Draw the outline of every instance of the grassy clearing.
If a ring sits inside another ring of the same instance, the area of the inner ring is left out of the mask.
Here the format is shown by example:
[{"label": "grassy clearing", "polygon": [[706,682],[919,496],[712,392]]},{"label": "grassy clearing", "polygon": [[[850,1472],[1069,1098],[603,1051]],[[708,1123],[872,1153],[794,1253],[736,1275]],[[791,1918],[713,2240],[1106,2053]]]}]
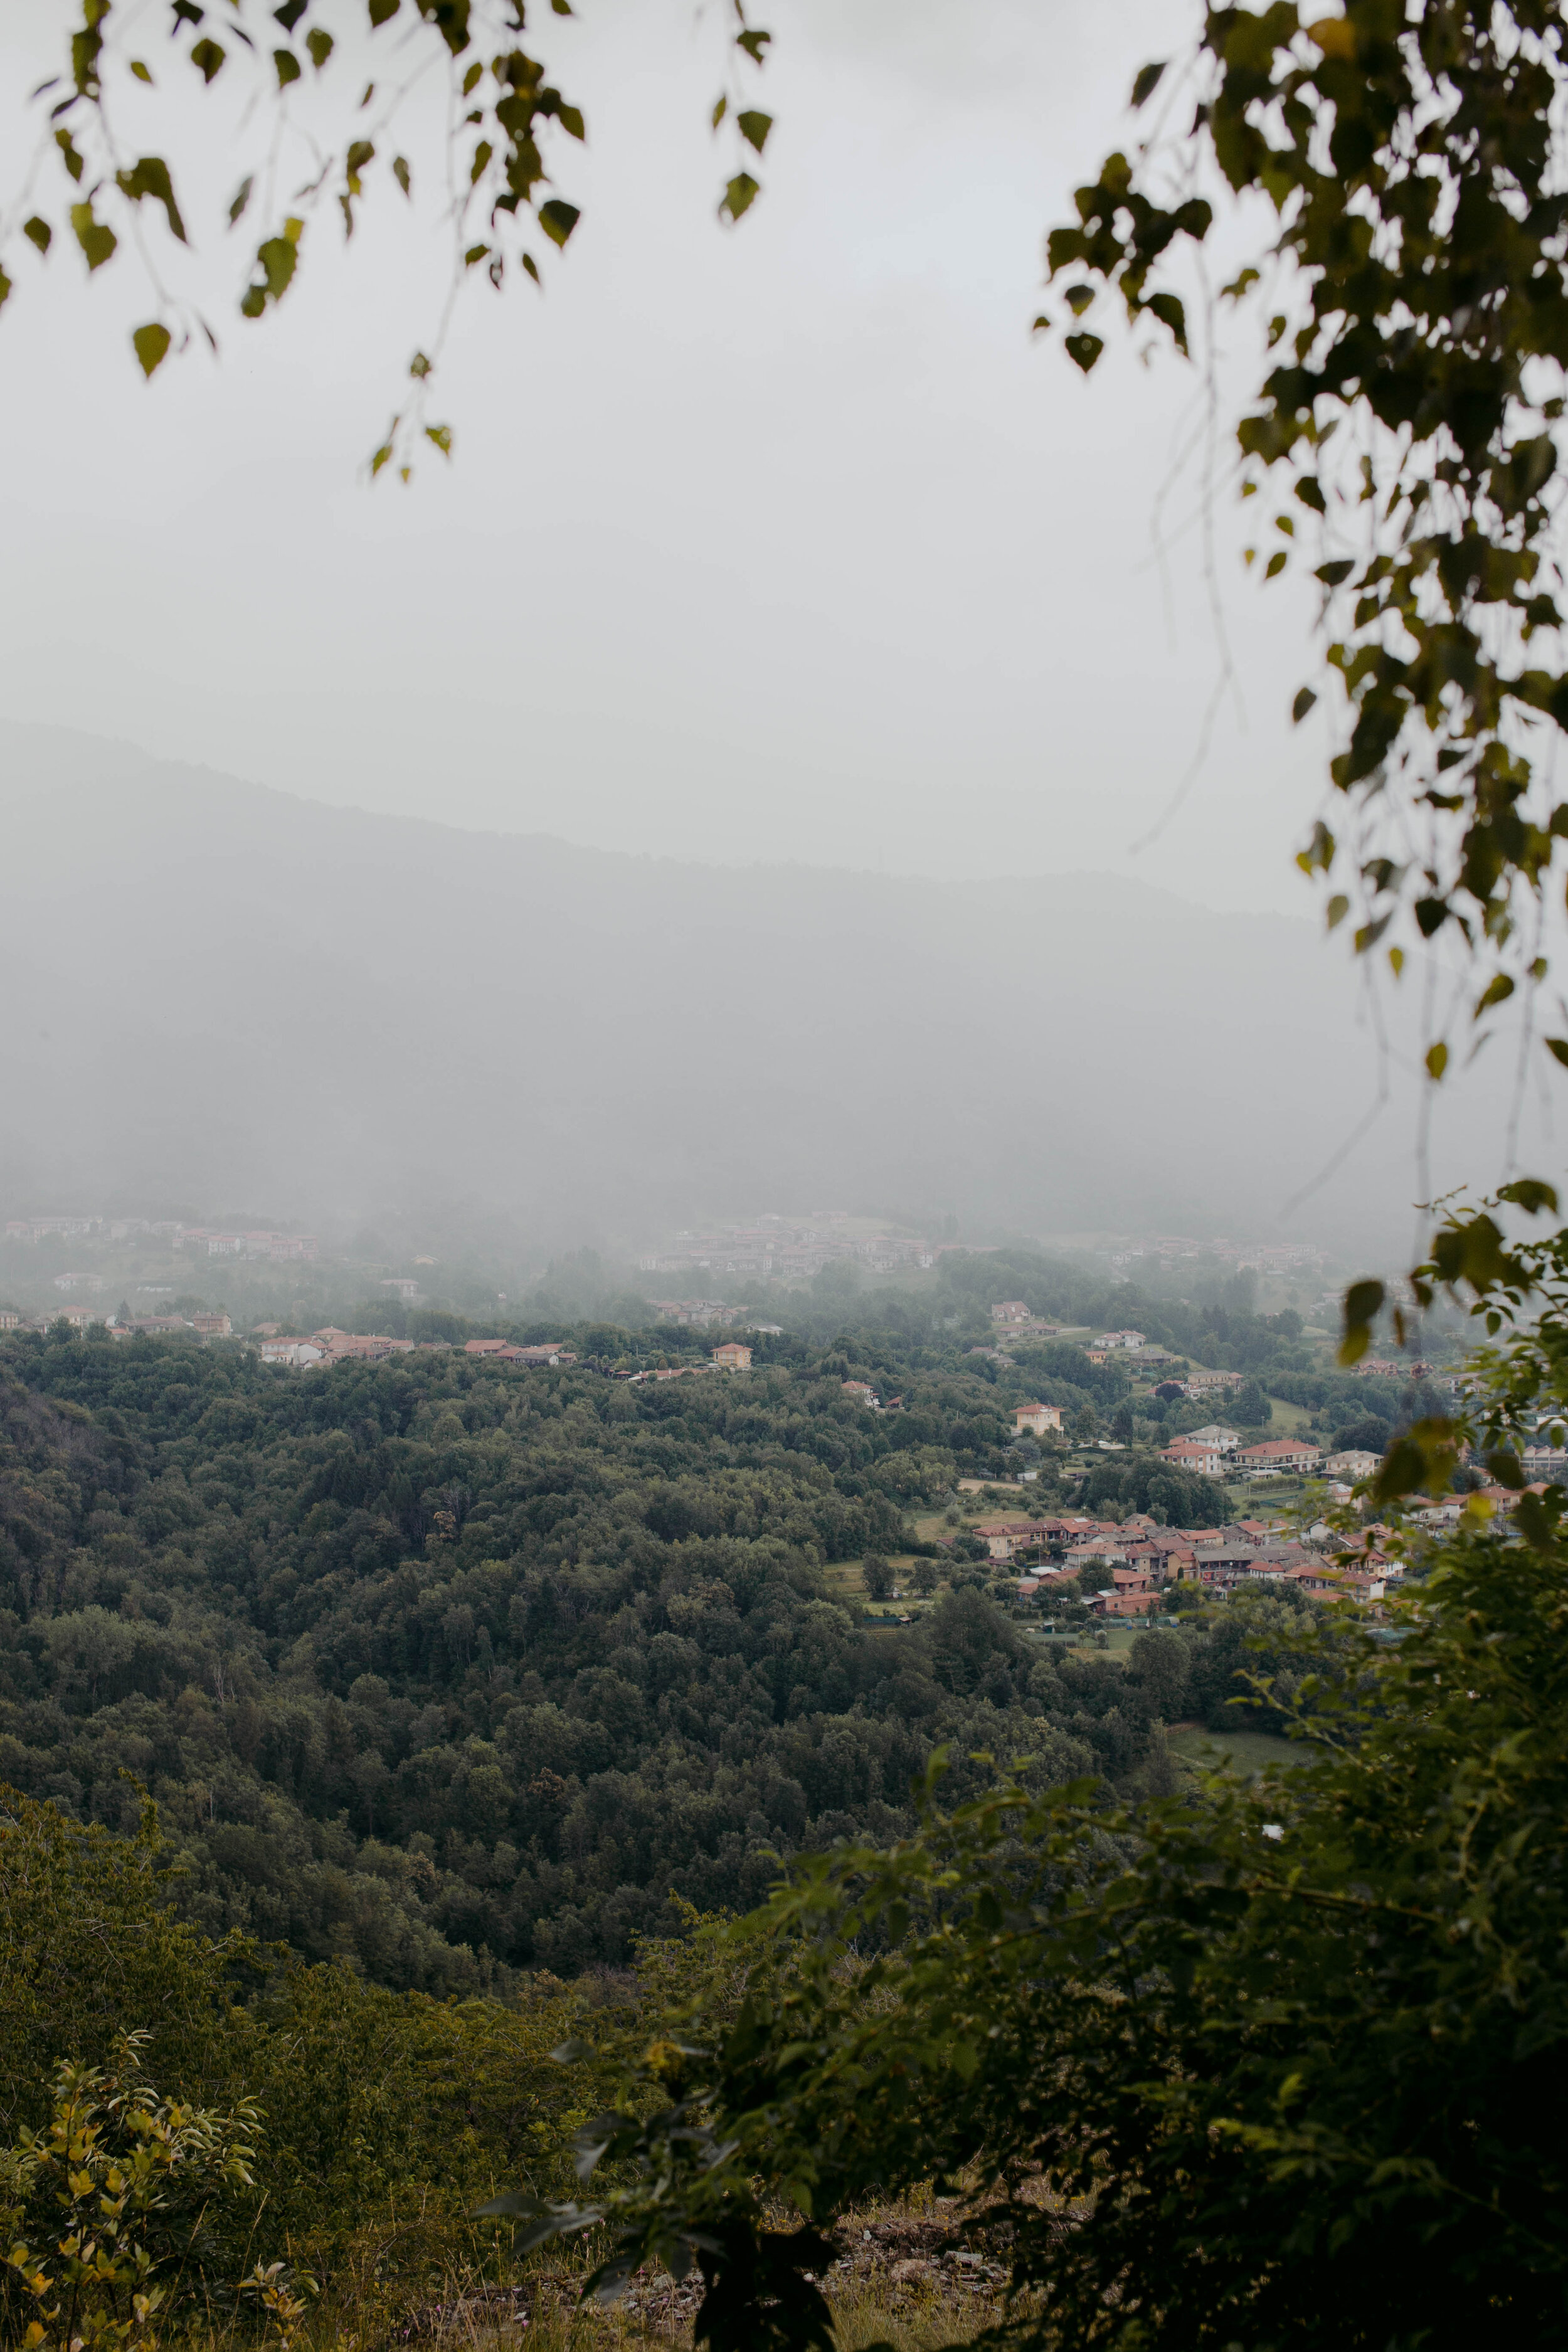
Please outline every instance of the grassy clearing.
[{"label": "grassy clearing", "polygon": [[1256,1731],[1215,1733],[1198,1728],[1171,1732],[1167,1741],[1172,1753],[1182,1762],[1209,1766],[1225,1765],[1247,1774],[1255,1773],[1272,1764],[1296,1769],[1313,1760],[1310,1745]]},{"label": "grassy clearing", "polygon": [[[651,2347],[690,2348],[703,2287],[695,2272],[679,2284],[658,2268],[637,2273],[616,2305],[582,2306],[575,2298],[595,2249],[585,2258],[525,2261],[509,2285],[486,2281],[466,2267],[435,2267],[416,2294],[392,2303],[339,2291],[315,2308],[297,2342],[297,2352],[390,2352],[393,2346],[428,2345],[460,2352],[648,2352]],[[968,2344],[997,2322],[1005,2272],[994,2255],[969,2251],[960,2210],[928,2194],[907,2202],[846,2213],[833,2231],[839,2254],[822,2284],[832,2312],[837,2351],[938,2352],[938,2347]],[[249,2333],[198,2328],[183,2352],[256,2352]]]},{"label": "grassy clearing", "polygon": [[891,2347],[891,2352],[941,2352],[941,2347],[970,2342],[995,2322],[996,2311],[989,2301],[977,2298],[972,2308],[959,2311],[944,2301],[932,2301],[926,2305],[890,2310],[885,2298],[872,2290],[830,2298],[838,2352],[871,2352],[874,2347]]},{"label": "grassy clearing", "polygon": [[1310,1431],[1312,1416],[1310,1409],[1287,1402],[1270,1393],[1271,1418],[1268,1430],[1259,1433],[1268,1438],[1299,1436]]}]

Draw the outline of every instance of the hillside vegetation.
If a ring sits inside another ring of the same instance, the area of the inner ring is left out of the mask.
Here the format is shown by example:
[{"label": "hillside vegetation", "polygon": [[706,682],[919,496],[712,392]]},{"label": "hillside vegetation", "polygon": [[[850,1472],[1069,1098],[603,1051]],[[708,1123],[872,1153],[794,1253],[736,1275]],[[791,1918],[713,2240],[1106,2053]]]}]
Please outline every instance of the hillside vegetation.
[{"label": "hillside vegetation", "polygon": [[261,1366],[247,1350],[65,1336],[12,1339],[0,1356],[0,1779],[81,1819],[128,1831],[146,1786],[185,1861],[181,1908],[214,1934],[237,1927],[314,1958],[346,1953],[385,1985],[472,1990],[541,1966],[563,1975],[626,1958],[634,1936],[668,1930],[671,1892],[705,1911],[741,1910],[762,1897],[784,1853],[910,1825],[910,1789],[933,1746],[1032,1757],[1037,1780],[1142,1769],[1155,1722],[1225,1706],[1238,1653],[1227,1629],[1189,1638],[1126,1673],[1109,1659],[1050,1659],[988,1599],[981,1569],[943,1563],[956,1584],[909,1628],[872,1630],[830,1591],[826,1563],[908,1548],[905,1514],[947,1494],[956,1475],[1007,1457],[999,1385],[908,1348],[899,1364],[904,1406],[872,1414],[844,1394],[846,1356],[806,1352],[746,1375],[630,1384],[596,1370],[523,1371],[444,1349],[309,1376]]}]

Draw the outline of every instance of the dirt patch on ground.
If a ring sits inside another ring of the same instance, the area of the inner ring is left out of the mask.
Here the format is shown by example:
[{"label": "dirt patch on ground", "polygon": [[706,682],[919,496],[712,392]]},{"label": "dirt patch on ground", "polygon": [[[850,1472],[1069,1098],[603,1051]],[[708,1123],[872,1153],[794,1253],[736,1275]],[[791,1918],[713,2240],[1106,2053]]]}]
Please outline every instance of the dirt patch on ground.
[{"label": "dirt patch on ground", "polygon": [[[978,2243],[968,2243],[956,2210],[937,2204],[923,2211],[882,2210],[847,2217],[828,2234],[837,2259],[816,2279],[831,2303],[886,2313],[889,2319],[931,2321],[948,2314],[964,2336],[987,2322],[1006,2284],[1007,2267],[980,2232]],[[432,2302],[408,2315],[395,2339],[409,2344],[479,2345],[510,2339],[542,2345],[567,2339],[580,2345],[689,2344],[705,2288],[696,2271],[680,2283],[653,2266],[637,2273],[613,2305],[580,2307],[581,2273],[540,2272],[511,2286],[476,2284],[448,2301]]]}]

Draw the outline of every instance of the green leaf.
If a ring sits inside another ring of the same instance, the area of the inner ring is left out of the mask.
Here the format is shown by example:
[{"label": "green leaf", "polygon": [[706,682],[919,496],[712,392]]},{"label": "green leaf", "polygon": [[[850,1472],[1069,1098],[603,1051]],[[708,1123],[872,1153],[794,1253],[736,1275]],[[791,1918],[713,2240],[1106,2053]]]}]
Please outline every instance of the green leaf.
[{"label": "green leaf", "polygon": [[411,175],[409,164],[405,157],[398,155],[393,159],[392,169],[394,176],[406,198],[411,193]]},{"label": "green leaf", "polygon": [[467,68],[461,85],[462,94],[465,100],[471,96],[482,78],[483,68],[476,61]]},{"label": "green leaf", "polygon": [[253,189],[253,175],[247,175],[242,182],[229,207],[228,217],[231,227],[238,221],[247,207]]},{"label": "green leaf", "polygon": [[531,2193],[515,2191],[504,2193],[474,2210],[475,2218],[535,2218],[542,2216],[546,2209],[540,2199]]},{"label": "green leaf", "polygon": [[1538,1179],[1521,1178],[1501,1186],[1497,1197],[1521,1208],[1532,1216],[1544,1211],[1555,1215],[1559,1209],[1559,1197],[1556,1188]]},{"label": "green leaf", "polygon": [[749,110],[737,115],[737,125],[746,142],[760,156],[763,152],[773,120],[772,116],[755,110]]},{"label": "green leaf", "polygon": [[433,362],[423,352],[416,352],[410,362],[408,373],[411,377],[418,381],[425,381],[434,373]]},{"label": "green leaf", "polygon": [[1426,1482],[1427,1465],[1424,1449],[1406,1435],[1400,1435],[1390,1445],[1369,1489],[1374,1502],[1381,1507],[1423,1490]]},{"label": "green leaf", "polygon": [[1337,843],[1334,835],[1321,819],[1314,822],[1311,837],[1308,846],[1297,855],[1296,862],[1300,870],[1309,877],[1320,871],[1326,875],[1331,869],[1337,854]]},{"label": "green leaf", "polygon": [[323,28],[315,27],[307,32],[304,45],[315,69],[319,72],[325,67],[334,48],[333,36]]},{"label": "green leaf", "polygon": [[160,323],[153,322],[135,330],[132,338],[134,351],[146,378],[150,379],[170,350],[172,339],[170,331]]},{"label": "green leaf", "polygon": [[1132,88],[1131,104],[1134,110],[1140,110],[1152,94],[1166,70],[1167,60],[1146,64],[1137,74]]},{"label": "green leaf", "polygon": [[1412,1494],[1448,1491],[1458,1454],[1460,1434],[1453,1421],[1443,1415],[1418,1420],[1402,1433],[1390,1447],[1368,1491],[1375,1504],[1394,1502]]},{"label": "green leaf", "polygon": [[1425,1066],[1429,1078],[1435,1082],[1440,1082],[1444,1076],[1449,1057],[1447,1045],[1439,1041],[1429,1047],[1425,1057]]},{"label": "green leaf", "polygon": [[1148,299],[1143,307],[1167,327],[1177,347],[1184,353],[1188,351],[1184,305],[1179,297],[1171,292],[1158,292]]},{"label": "green leaf", "polygon": [[1064,347],[1074,362],[1086,375],[1092,371],[1104,348],[1103,339],[1089,331],[1083,331],[1066,337]]},{"label": "green leaf", "polygon": [[2,308],[13,289],[13,282],[0,267],[0,308]]},{"label": "green leaf", "polygon": [[479,243],[466,249],[463,257],[465,268],[471,268],[489,257],[491,249],[487,244]]},{"label": "green leaf", "polygon": [[1491,1007],[1505,1001],[1514,993],[1515,984],[1510,977],[1503,973],[1496,974],[1478,999],[1474,1010],[1474,1017],[1479,1019]]},{"label": "green leaf", "polygon": [[1514,1528],[1533,1549],[1549,1557],[1555,1568],[1561,1538],[1561,1523],[1565,1499],[1563,1490],[1552,1485],[1541,1494],[1523,1493],[1512,1515]]},{"label": "green leaf", "polygon": [[257,261],[262,276],[248,288],[240,304],[242,315],[250,318],[260,317],[268,302],[279,302],[293,278],[298,262],[298,249],[304,225],[301,219],[290,216],[285,222],[282,235],[266,240],[258,247]]},{"label": "green leaf", "polygon": [[190,53],[191,61],[202,74],[205,81],[209,86],[222,68],[226,59],[226,53],[218,43],[205,37],[194,44]]},{"label": "green leaf", "polygon": [[719,207],[720,217],[728,219],[733,224],[740,220],[760,192],[760,185],[749,173],[742,172],[729,181]]},{"label": "green leaf", "polygon": [[282,0],[282,4],[273,10],[274,20],[281,25],[286,33],[292,35],[300,20],[307,12],[310,0]]},{"label": "green leaf", "polygon": [[139,203],[147,196],[163,205],[171,232],[180,242],[187,242],[182,217],[175,200],[168,167],[163,157],[143,156],[132,170],[116,173],[116,184],[129,200]]},{"label": "green leaf", "polygon": [[717,129],[723,120],[728,110],[728,97],[721,93],[712,109],[710,121],[712,128]]},{"label": "green leaf", "polygon": [[1510,1260],[1500,1226],[1486,1213],[1473,1213],[1443,1228],[1433,1237],[1432,1262],[1438,1277],[1450,1287],[1463,1279],[1481,1296],[1517,1272],[1516,1261]]},{"label": "green leaf", "polygon": [[272,52],[279,89],[284,88],[301,78],[301,68],[298,60],[290,51],[279,47]]},{"label": "green leaf", "polygon": [[71,206],[69,216],[72,228],[91,273],[105,264],[116,250],[118,240],[112,229],[96,219],[90,200]]},{"label": "green leaf", "polygon": [[1265,573],[1266,579],[1272,579],[1284,569],[1289,560],[1287,550],[1278,550],[1270,556]]},{"label": "green leaf", "polygon": [[538,215],[541,227],[558,247],[564,247],[581,216],[579,208],[560,199],[550,199],[539,207]]},{"label": "green leaf", "polygon": [[1559,1063],[1568,1067],[1568,1039],[1553,1038],[1549,1037],[1544,1040],[1547,1049]]},{"label": "green leaf", "polygon": [[1329,900],[1327,910],[1327,929],[1331,931],[1342,921],[1349,911],[1350,901],[1343,894],[1337,894]]},{"label": "green leaf", "polygon": [[426,436],[446,457],[450,457],[452,446],[452,434],[450,426],[444,425],[426,425],[425,429]]},{"label": "green leaf", "polygon": [[1325,585],[1331,588],[1340,584],[1352,573],[1355,567],[1352,560],[1335,560],[1316,567],[1314,575]]},{"label": "green leaf", "polygon": [[376,29],[397,15],[401,0],[368,0],[368,17],[373,29]]},{"label": "green leaf", "polygon": [[1338,1353],[1338,1362],[1348,1367],[1360,1360],[1370,1349],[1373,1323],[1384,1306],[1385,1296],[1384,1284],[1375,1279],[1363,1279],[1350,1285],[1342,1301],[1343,1336]]},{"label": "green leaf", "polygon": [[1293,700],[1291,713],[1293,723],[1299,724],[1315,705],[1318,698],[1315,691],[1304,686],[1297,693]]},{"label": "green leaf", "polygon": [[772,34],[764,30],[749,28],[737,35],[735,45],[743,51],[758,65],[764,63],[764,50],[771,42]]},{"label": "green leaf", "polygon": [[1321,515],[1326,513],[1326,503],[1321,484],[1317,478],[1309,476],[1296,483],[1294,494],[1299,501]]},{"label": "green leaf", "polygon": [[145,84],[152,86],[153,79],[147,66],[141,59],[132,59],[130,63],[130,71],[134,78]]},{"label": "green leaf", "polygon": [[47,254],[52,242],[52,231],[49,226],[41,216],[34,215],[23,225],[23,234],[32,242],[41,254]]}]

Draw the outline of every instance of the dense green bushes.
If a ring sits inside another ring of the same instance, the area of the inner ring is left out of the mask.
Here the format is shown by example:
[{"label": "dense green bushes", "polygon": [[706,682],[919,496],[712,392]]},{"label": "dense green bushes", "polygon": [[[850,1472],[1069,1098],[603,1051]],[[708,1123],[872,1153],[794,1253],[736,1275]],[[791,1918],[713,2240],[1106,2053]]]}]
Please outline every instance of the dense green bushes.
[{"label": "dense green bushes", "polygon": [[[596,2036],[611,2054],[602,2065],[557,2063],[548,2053],[579,2030],[591,2012],[584,1995],[548,1977],[530,1977],[508,2001],[438,2000],[368,1984],[347,1958],[313,1967],[235,1934],[216,1944],[181,1920],[170,1899],[178,1892],[150,1807],[129,1842],[0,1786],[0,2200],[28,2201],[26,2178],[3,2161],[4,2145],[47,2125],[58,2063],[133,2074],[184,2104],[249,2116],[247,2177],[211,2184],[181,2257],[180,2292],[232,2308],[234,2283],[258,2261],[283,2260],[341,2282],[376,2273],[389,2298],[424,2292],[426,2267],[478,2252],[467,2215],[500,2182],[521,2175],[559,2192],[570,2179],[562,2139],[604,2095],[611,2061],[636,2042],[636,2011],[596,2013]],[[47,2244],[48,2213],[23,2217],[36,2240]],[[184,2207],[153,2217],[164,2240]],[[126,2032],[139,2036],[133,2054],[118,2047]]]},{"label": "dense green bushes", "polygon": [[[713,1948],[727,1982],[748,1969],[742,2003],[695,2003],[681,2059],[668,2042],[635,2076],[629,2105],[594,2129],[617,2167],[587,2210],[612,2225],[611,2263],[697,2260],[711,2289],[703,2315],[716,2352],[826,2347],[821,2229],[868,2203],[931,2183],[963,2192],[965,2219],[1007,2263],[1015,2299],[1005,2340],[1042,2351],[1172,2345],[1205,2352],[1295,2346],[1310,2352],[1460,2352],[1479,2342],[1555,2348],[1568,2326],[1568,2178],[1560,2118],[1568,2082],[1563,1818],[1568,1802],[1568,1559],[1550,1497],[1521,1543],[1478,1529],[1444,1541],[1400,1642],[1334,1626],[1295,1672],[1315,1738],[1310,1760],[1250,1780],[1227,1772],[1134,1811],[1109,1807],[1103,1790],[991,1789],[927,1817],[913,1839],[804,1859],[762,1915],[724,1933]],[[795,2235],[776,2224],[784,2197],[814,2225]]]}]

